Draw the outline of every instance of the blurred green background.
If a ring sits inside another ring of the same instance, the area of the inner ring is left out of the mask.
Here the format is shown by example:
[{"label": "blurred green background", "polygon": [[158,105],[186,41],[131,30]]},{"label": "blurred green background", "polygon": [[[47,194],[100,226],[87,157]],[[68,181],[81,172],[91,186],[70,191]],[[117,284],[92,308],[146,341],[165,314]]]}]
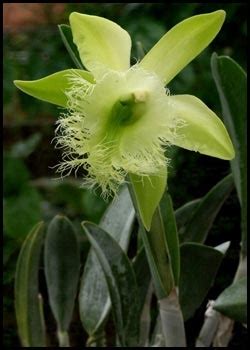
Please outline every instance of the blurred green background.
[{"label": "blurred green background", "polygon": [[[61,158],[60,151],[56,150],[51,142],[54,136],[55,122],[61,110],[57,107],[32,98],[17,90],[13,84],[14,79],[33,80],[74,66],[61,40],[57,25],[63,23],[68,24],[68,16],[73,11],[102,16],[117,22],[131,34],[133,43],[131,64],[135,63],[139,53],[137,43],[140,41],[146,53],[166,31],[182,20],[193,15],[224,9],[228,15],[220,33],[205,51],[182,71],[168,86],[172,94],[193,94],[201,99],[221,117],[221,109],[217,92],[210,69],[210,59],[212,52],[216,51],[220,55],[229,55],[246,69],[246,3],[240,3],[143,3],[135,3],[35,4],[10,4],[4,3],[3,59],[4,143],[3,173],[4,179],[4,196],[3,200],[4,214],[4,252],[3,256],[4,272],[4,346],[9,347],[20,346],[17,335],[13,303],[13,286],[15,266],[20,247],[25,237],[33,225],[40,220],[47,222],[56,214],[61,213],[67,215],[74,223],[79,232],[81,220],[90,220],[98,222],[107,205],[99,196],[80,187],[82,179],[71,177],[58,180],[53,168]],[[230,171],[228,162],[204,156],[173,147],[169,151],[172,158],[169,177],[169,186],[175,209],[190,200],[203,196],[208,190]],[[240,235],[240,209],[234,190],[223,207],[210,233],[207,244],[215,245],[230,239],[232,244],[221,270],[229,273],[219,273],[216,284],[211,291],[211,297],[215,296],[231,282],[238,262],[238,254]],[[77,315],[71,329],[76,346],[83,343],[82,328],[77,324]],[[243,344],[245,331],[237,324],[236,331],[231,345]],[[205,304],[194,320],[187,322],[187,330],[191,332],[194,324],[202,321]],[[87,255],[88,243],[83,242],[83,255]],[[54,333],[53,320],[51,319],[51,332]]]}]

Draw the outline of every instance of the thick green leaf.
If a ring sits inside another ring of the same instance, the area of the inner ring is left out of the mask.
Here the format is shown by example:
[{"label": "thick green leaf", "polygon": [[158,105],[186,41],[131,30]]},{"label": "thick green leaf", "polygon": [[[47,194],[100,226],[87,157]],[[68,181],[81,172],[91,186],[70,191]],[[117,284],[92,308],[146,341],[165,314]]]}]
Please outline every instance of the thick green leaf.
[{"label": "thick green leaf", "polygon": [[168,250],[170,255],[172,269],[175,282],[175,286],[179,284],[180,263],[179,242],[174,211],[171,196],[166,191],[160,203],[161,214],[165,230],[165,236],[167,243]]},{"label": "thick green leaf", "polygon": [[153,289],[151,281],[151,275],[145,251],[146,250],[142,247],[136,256],[133,262],[133,269],[134,269],[138,286],[138,292],[139,298],[138,305],[140,316],[140,333],[139,346],[147,346],[149,340],[149,336],[151,321],[150,312],[151,314],[151,301],[152,297]]},{"label": "thick green leaf", "polygon": [[214,305],[214,309],[220,312],[230,318],[236,321],[243,323],[247,323],[247,279],[246,277],[237,281],[224,290],[219,296],[216,300]]},{"label": "thick green leaf", "polygon": [[40,254],[44,236],[44,224],[41,222],[35,225],[27,237],[22,246],[17,262],[15,282],[15,308],[18,330],[21,341],[23,347],[46,347],[45,330],[44,326],[43,313],[41,306],[41,295],[39,295],[39,277],[38,279],[39,270]]},{"label": "thick green leaf", "polygon": [[134,189],[131,183],[129,183],[129,187],[131,198],[135,207],[140,227],[139,233],[140,232],[143,243],[146,253],[151,273],[156,294],[158,299],[164,298],[170,293],[174,286],[174,279],[171,264],[170,257],[168,249],[165,235],[165,231],[159,206],[157,207],[153,216],[152,221],[151,227],[149,232],[146,231],[144,225],[142,221],[140,212],[138,208],[138,203]]},{"label": "thick green leaf", "polygon": [[80,254],[76,235],[72,223],[64,216],[57,215],[49,224],[45,243],[44,258],[45,274],[50,305],[54,316],[56,320],[59,332],[62,333],[67,331],[71,320],[77,291],[77,286],[79,278],[80,262]]},{"label": "thick green leaf", "polygon": [[230,193],[234,186],[233,181],[232,174],[229,174],[212,188],[201,200],[199,204],[193,213],[189,221],[183,234],[183,240],[186,241],[198,242],[202,243],[205,242],[208,233],[213,223],[215,218],[224,202]]},{"label": "thick green leaf", "polygon": [[215,37],[219,31],[225,19],[225,13],[222,9],[211,13],[198,15],[191,17],[179,23],[166,33],[157,43],[145,56],[140,63],[141,66],[147,70],[156,72],[155,73],[167,84],[191,61],[203,50],[204,50]]},{"label": "thick green leaf", "polygon": [[[80,315],[83,326],[91,337],[92,336],[99,333],[103,327],[109,313],[111,306],[108,289],[103,271],[93,248],[90,251],[84,267],[84,272],[81,281],[79,296],[79,305]],[[125,186],[118,195],[108,207],[102,218],[99,226],[110,234],[119,244],[124,251],[127,250],[135,216],[134,208],[129,195],[128,189]]]},{"label": "thick green leaf", "polygon": [[152,276],[154,281],[155,289],[158,299],[163,299],[161,298],[167,297],[173,288],[175,283],[172,269],[171,260],[171,256],[169,252],[168,243],[166,239],[166,235],[164,226],[161,215],[160,208],[158,207],[155,212],[152,221],[150,232],[146,232],[145,230],[141,230],[144,245],[147,254]]},{"label": "thick green leaf", "polygon": [[134,272],[132,265],[127,256],[113,237],[96,225],[91,223],[86,222],[83,223],[83,227],[92,246],[93,247],[104,272],[112,304],[115,325],[121,346],[135,346],[138,344],[139,328],[139,315],[140,317],[138,306],[138,289]]},{"label": "thick green leaf", "polygon": [[196,199],[192,201],[186,203],[175,211],[175,216],[177,227],[178,232],[180,236],[179,237],[179,238],[182,242],[183,236],[184,231],[185,233],[185,228],[187,224],[191,218],[201,199]]},{"label": "thick green leaf", "polygon": [[234,149],[232,143],[225,127],[221,120],[217,117],[215,113],[210,109],[199,99],[191,95],[176,95],[174,96],[169,96],[170,102],[172,106],[172,112],[175,116],[183,121],[183,125],[176,130],[176,135],[171,142],[173,144],[180,147],[207,155],[227,160],[234,158]]},{"label": "thick green leaf", "polygon": [[44,101],[64,107],[67,107],[67,103],[68,99],[65,93],[65,91],[71,87],[72,83],[71,78],[77,75],[84,79],[89,83],[93,83],[94,81],[91,73],[82,70],[76,69],[70,69],[61,71],[40,79],[32,81],[27,81],[15,80],[14,83],[19,89],[27,94]]},{"label": "thick green leaf", "polygon": [[70,26],[63,24],[58,26],[63,42],[69,53],[77,68],[82,69],[84,69],[83,64],[82,66],[81,62],[77,48],[73,42],[73,38],[72,33]]},{"label": "thick green leaf", "polygon": [[236,156],[234,160],[232,160],[232,170],[240,202],[242,203],[242,198],[245,194],[246,168],[246,138],[247,134],[246,129],[246,119],[247,115],[246,111],[247,101],[247,78],[246,74],[240,66],[233,60],[229,57],[225,56],[218,56],[214,53],[211,59],[211,64],[213,76],[219,93],[223,111],[223,118],[232,139],[236,152]]},{"label": "thick green leaf", "polygon": [[133,174],[129,174],[130,181],[132,185],[134,194],[135,195],[138,209],[141,220],[147,231],[150,230],[152,218],[156,209],[159,204],[162,197],[164,193],[167,181],[167,170],[164,170],[165,175],[156,176],[143,177]]},{"label": "thick green leaf", "polygon": [[184,320],[187,320],[191,317],[201,304],[212,286],[217,272],[223,257],[223,254],[214,248],[195,243],[185,243],[180,246],[181,265],[180,282],[179,286],[180,298],[180,303],[183,314]]},{"label": "thick green leaf", "polygon": [[220,98],[223,112],[223,119],[233,142],[236,152],[236,157],[230,162],[237,192],[242,209],[242,252],[244,256],[247,250],[246,245],[247,230],[246,226],[247,214],[247,172],[246,168],[247,164],[247,130],[246,126],[247,110],[247,76],[243,69],[233,60],[229,57],[225,56],[218,56],[214,53],[212,56],[211,61],[212,72]]},{"label": "thick green leaf", "polygon": [[130,66],[130,60],[131,40],[129,34],[118,25],[115,23],[105,18],[73,12],[70,16],[69,19],[72,31],[74,42],[77,45],[81,60],[86,68],[91,71],[102,68],[108,68],[120,71],[127,70]]},{"label": "thick green leaf", "polygon": [[229,241],[225,241],[227,242],[222,243],[219,245],[214,247],[214,249],[219,250],[217,251],[221,252],[224,256],[227,252],[231,242]]},{"label": "thick green leaf", "polygon": [[151,276],[149,267],[148,262],[146,256],[145,249],[141,248],[139,252],[136,256],[134,261],[133,262],[133,268],[135,272],[139,293],[139,310],[142,310],[145,300],[149,287],[151,279]]}]

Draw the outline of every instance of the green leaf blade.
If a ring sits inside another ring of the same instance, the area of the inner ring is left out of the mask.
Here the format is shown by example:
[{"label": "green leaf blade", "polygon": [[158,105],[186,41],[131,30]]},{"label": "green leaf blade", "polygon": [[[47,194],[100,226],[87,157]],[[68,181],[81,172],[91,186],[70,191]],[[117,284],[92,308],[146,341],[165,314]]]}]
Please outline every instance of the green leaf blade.
[{"label": "green leaf blade", "polygon": [[230,163],[238,196],[242,209],[242,252],[244,256],[246,255],[247,223],[246,225],[247,215],[247,142],[247,130],[246,126],[247,112],[247,76],[244,70],[232,59],[226,56],[217,56],[215,52],[211,58],[211,65],[213,77],[218,91],[222,107],[223,119],[231,137],[236,151],[236,157]]},{"label": "green leaf blade", "polygon": [[[152,216],[149,232],[145,230],[145,225],[141,216],[140,207],[140,203],[138,197],[138,192],[137,195],[132,183],[130,183],[128,188],[130,192],[131,198],[136,211],[140,227],[139,231],[144,245],[153,281],[153,282],[157,297],[159,299],[166,297],[170,293],[174,286],[174,281],[170,258],[166,239],[165,235],[165,231],[163,223],[159,206],[158,205]],[[139,199],[143,199],[143,192],[141,187],[142,197]],[[151,190],[152,192],[152,186],[149,182]],[[162,187],[162,195],[164,191]]]},{"label": "green leaf blade", "polygon": [[179,239],[182,243],[183,238],[183,234],[185,231],[187,225],[199,203],[200,203],[200,199],[196,199],[186,203],[182,206],[175,210],[175,217],[177,228],[179,235]]},{"label": "green leaf blade", "polygon": [[219,182],[201,199],[197,207],[194,211],[190,219],[182,236],[184,241],[189,241],[201,243],[205,242],[208,233],[213,223],[216,216],[224,202],[229,195],[232,190],[234,185],[233,181],[232,174],[229,174],[223,179]]},{"label": "green leaf blade", "polygon": [[45,245],[44,254],[45,274],[49,298],[49,302],[60,332],[67,332],[72,316],[77,290],[77,286],[79,277],[80,263],[80,254],[76,235],[72,224],[66,217],[57,215],[49,224]]},{"label": "green leaf blade", "polygon": [[133,268],[135,272],[137,284],[138,284],[138,294],[139,298],[138,302],[138,306],[140,317],[140,333],[138,346],[142,347],[147,345],[149,342],[149,336],[151,320],[150,313],[151,307],[151,303],[153,288],[151,281],[151,275],[149,266],[144,248],[142,247],[133,260]]},{"label": "green leaf blade", "polygon": [[214,248],[195,243],[185,243],[180,246],[181,258],[181,269],[179,289],[180,293],[180,303],[183,314],[184,320],[188,320],[194,313],[202,303],[212,285],[217,272],[223,257],[223,254]]},{"label": "green leaf blade", "polygon": [[179,242],[177,229],[174,210],[173,211],[173,206],[171,196],[166,192],[163,197],[160,203],[161,214],[165,230],[165,235],[167,243],[167,249],[168,249],[171,261],[171,265],[176,286],[178,286],[179,281],[180,267],[180,261]]},{"label": "green leaf blade", "polygon": [[[101,332],[111,308],[109,294],[103,270],[93,249],[91,248],[85,264],[83,275],[82,274],[79,296],[79,309],[81,320],[83,326],[90,336],[97,335]],[[127,250],[134,220],[135,214],[128,190],[125,186],[118,195],[112,202],[107,209],[104,214],[99,225],[104,230],[110,234],[119,244],[124,251]]]},{"label": "green leaf blade", "polygon": [[42,245],[44,238],[44,223],[42,222],[35,225],[26,238],[21,249],[17,262],[15,284],[15,308],[18,330],[22,345],[25,347],[46,347],[46,342],[42,308],[41,307],[41,297],[39,294],[39,284],[38,279],[40,256]]},{"label": "green leaf blade", "polygon": [[112,302],[113,312],[117,333],[122,346],[135,346],[138,344],[139,328],[138,291],[135,275],[131,263],[126,255],[115,240],[107,233],[95,224],[85,222],[82,225],[91,244],[94,249],[103,270],[109,290],[110,296]]},{"label": "green leaf blade", "polygon": [[231,285],[222,292],[216,300],[213,308],[226,316],[231,318],[236,321],[243,323],[247,323],[247,277],[240,279]]}]

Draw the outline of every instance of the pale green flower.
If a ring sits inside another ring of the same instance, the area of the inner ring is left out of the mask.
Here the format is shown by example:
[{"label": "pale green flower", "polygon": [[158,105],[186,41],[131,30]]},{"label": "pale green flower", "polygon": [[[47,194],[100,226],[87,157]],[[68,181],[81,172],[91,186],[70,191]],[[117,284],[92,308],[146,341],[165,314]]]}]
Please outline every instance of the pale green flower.
[{"label": "pale green flower", "polygon": [[89,171],[85,181],[91,187],[99,185],[104,193],[115,192],[120,184],[124,182],[127,174],[131,174],[133,180],[142,178],[154,183],[154,175],[165,183],[167,160],[164,155],[165,148],[169,145],[175,145],[207,155],[229,160],[234,157],[234,150],[226,129],[220,119],[199,99],[190,95],[182,95],[172,96],[166,87],[170,80],[206,47],[219,32],[225,17],[224,11],[220,10],[215,12],[192,17],[180,23],[165,34],[140,62],[130,67],[131,40],[129,34],[115,23],[104,18],[74,12],[70,16],[70,24],[74,42],[78,49],[81,60],[88,71],[78,69],[66,70],[33,82],[15,81],[16,87],[33,96],[67,108],[67,112],[61,115],[56,132],[56,142],[58,147],[64,148],[63,161],[57,170],[66,174],[81,167]]}]

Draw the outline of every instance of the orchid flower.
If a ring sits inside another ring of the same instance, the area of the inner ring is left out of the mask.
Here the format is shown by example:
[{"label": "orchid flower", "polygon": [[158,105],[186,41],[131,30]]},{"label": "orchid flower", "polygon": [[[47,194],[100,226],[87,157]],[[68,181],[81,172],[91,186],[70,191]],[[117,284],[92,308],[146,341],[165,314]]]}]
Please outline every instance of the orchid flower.
[{"label": "orchid flower", "polygon": [[193,16],[181,22],[168,31],[144,57],[130,68],[131,39],[128,32],[115,23],[105,18],[72,12],[69,18],[74,43],[77,47],[81,61],[86,69],[68,69],[34,81],[14,81],[15,85],[25,93],[65,108],[66,112],[62,114],[57,122],[56,135],[56,146],[64,148],[63,161],[56,170],[66,175],[80,167],[88,171],[83,182],[90,187],[100,186],[104,195],[117,192],[118,187],[125,182],[128,174],[140,201],[139,208],[145,227],[149,229],[153,213],[162,195],[166,185],[168,159],[164,155],[165,148],[173,145],[225,160],[234,158],[234,150],[226,129],[221,120],[197,97],[190,95],[172,95],[166,85],[215,38],[225,20],[225,13],[222,9],[211,13]]}]

